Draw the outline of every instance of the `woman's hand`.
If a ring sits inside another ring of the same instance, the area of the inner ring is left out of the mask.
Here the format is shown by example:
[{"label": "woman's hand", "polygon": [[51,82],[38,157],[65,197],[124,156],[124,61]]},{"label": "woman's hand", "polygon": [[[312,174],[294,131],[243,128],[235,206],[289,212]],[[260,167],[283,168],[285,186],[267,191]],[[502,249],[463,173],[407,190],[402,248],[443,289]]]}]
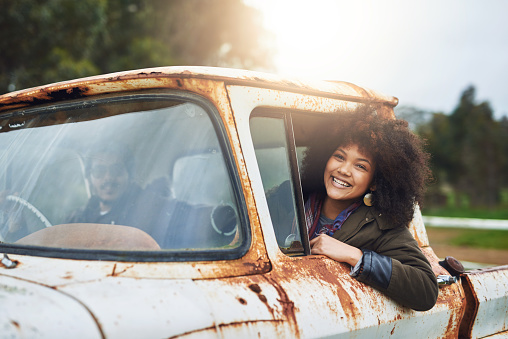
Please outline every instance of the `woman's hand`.
[{"label": "woman's hand", "polygon": [[361,250],[357,248],[344,243],[336,239],[325,234],[321,234],[315,238],[310,241],[311,250],[311,254],[319,254],[327,256],[335,261],[348,263],[349,265],[354,266],[359,261],[363,254]]}]

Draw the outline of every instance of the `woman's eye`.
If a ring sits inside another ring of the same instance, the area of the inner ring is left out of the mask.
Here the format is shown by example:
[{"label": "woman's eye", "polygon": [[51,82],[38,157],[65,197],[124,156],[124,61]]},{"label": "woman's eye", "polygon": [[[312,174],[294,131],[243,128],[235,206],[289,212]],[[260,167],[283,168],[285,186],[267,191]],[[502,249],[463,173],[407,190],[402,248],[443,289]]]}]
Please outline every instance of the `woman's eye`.
[{"label": "woman's eye", "polygon": [[361,164],[358,164],[357,167],[363,170],[367,170],[367,167]]},{"label": "woman's eye", "polygon": [[334,156],[336,156],[334,157],[340,160],[344,160],[344,159],[343,155],[339,154],[335,154]]}]

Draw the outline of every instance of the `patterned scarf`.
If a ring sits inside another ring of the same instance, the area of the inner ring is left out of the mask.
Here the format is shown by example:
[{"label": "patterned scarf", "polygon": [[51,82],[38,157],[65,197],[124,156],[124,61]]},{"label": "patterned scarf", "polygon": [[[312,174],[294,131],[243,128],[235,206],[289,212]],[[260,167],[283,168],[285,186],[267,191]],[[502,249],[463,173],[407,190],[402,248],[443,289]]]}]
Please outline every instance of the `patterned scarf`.
[{"label": "patterned scarf", "polygon": [[324,233],[331,236],[338,230],[339,230],[347,218],[355,211],[356,211],[361,204],[361,202],[357,202],[352,204],[338,215],[333,222],[333,224],[325,224],[318,228],[322,205],[324,201],[322,197],[315,193],[313,193],[305,203],[305,216],[309,239],[313,239],[319,235]]}]

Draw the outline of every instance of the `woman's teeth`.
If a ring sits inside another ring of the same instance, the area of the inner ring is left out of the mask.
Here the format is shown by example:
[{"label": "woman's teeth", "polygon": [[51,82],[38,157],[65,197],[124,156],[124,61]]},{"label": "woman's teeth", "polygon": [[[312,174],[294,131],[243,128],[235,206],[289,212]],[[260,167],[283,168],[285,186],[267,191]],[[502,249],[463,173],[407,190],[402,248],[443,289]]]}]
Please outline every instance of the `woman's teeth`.
[{"label": "woman's teeth", "polygon": [[336,178],[333,178],[333,181],[338,184],[344,187],[351,187],[351,185],[347,183]]}]

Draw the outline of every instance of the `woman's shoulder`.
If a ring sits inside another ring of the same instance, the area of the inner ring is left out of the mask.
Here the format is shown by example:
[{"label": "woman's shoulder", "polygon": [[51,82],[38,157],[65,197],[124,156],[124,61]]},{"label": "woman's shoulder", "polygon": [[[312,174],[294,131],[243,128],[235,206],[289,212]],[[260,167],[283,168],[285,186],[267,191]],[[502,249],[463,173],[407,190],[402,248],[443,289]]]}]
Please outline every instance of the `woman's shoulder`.
[{"label": "woman's shoulder", "polygon": [[380,230],[382,231],[394,229],[404,229],[405,227],[391,223],[387,217],[373,206],[367,206],[363,204],[350,216],[356,221],[360,223],[363,222],[375,222]]}]

